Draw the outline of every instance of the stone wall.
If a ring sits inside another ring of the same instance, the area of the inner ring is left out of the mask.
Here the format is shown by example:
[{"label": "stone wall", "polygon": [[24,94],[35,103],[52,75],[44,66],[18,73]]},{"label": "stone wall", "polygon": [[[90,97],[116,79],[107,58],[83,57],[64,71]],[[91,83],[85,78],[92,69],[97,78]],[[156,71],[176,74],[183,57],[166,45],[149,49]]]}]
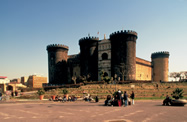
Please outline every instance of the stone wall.
[{"label": "stone wall", "polygon": [[136,60],[136,80],[151,80],[152,78],[152,71],[151,62],[145,60],[137,57]]}]

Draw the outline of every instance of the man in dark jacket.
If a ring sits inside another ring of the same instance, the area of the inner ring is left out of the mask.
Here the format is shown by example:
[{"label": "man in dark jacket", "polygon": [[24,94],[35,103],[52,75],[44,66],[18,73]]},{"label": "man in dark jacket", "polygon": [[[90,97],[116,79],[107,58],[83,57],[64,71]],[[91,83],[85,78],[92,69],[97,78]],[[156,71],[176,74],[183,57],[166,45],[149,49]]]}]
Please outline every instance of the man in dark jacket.
[{"label": "man in dark jacket", "polygon": [[126,91],[124,91],[124,98],[125,106],[129,105],[128,104],[128,96]]},{"label": "man in dark jacket", "polygon": [[135,94],[134,96],[134,91],[132,91],[132,93],[130,97],[132,100],[132,105],[134,105],[134,100]]}]

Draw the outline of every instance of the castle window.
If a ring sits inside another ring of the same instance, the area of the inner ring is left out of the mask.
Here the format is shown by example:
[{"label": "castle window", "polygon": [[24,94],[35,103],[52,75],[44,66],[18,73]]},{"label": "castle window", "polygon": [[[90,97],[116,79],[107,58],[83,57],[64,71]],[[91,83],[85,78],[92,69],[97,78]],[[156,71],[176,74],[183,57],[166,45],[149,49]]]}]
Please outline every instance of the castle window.
[{"label": "castle window", "polygon": [[108,58],[108,54],[107,53],[103,53],[102,56],[102,60],[107,60]]}]

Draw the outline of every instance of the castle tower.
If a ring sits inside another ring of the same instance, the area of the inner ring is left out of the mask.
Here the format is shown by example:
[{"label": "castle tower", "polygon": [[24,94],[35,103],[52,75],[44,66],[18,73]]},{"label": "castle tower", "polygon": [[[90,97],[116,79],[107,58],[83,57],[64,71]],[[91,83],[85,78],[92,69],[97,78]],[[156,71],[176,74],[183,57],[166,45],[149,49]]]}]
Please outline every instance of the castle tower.
[{"label": "castle tower", "polygon": [[160,81],[168,81],[168,74],[169,70],[168,72],[169,66],[169,52],[155,52],[157,53],[152,53],[151,57],[152,61],[152,68],[153,66],[152,71],[152,80],[157,82]]},{"label": "castle tower", "polygon": [[99,38],[97,37],[85,37],[87,38],[82,38],[79,40],[80,50],[80,62],[81,72],[81,76],[86,76],[90,75],[90,80],[92,80],[93,82],[93,80],[97,81],[98,75],[98,44]]},{"label": "castle tower", "polygon": [[[110,35],[111,45],[111,53],[112,58],[111,62],[112,72],[112,76],[114,76],[114,74],[117,74],[118,78],[120,75],[121,79],[128,80],[136,80],[136,46],[137,34],[135,31],[131,31],[127,30],[129,31],[120,31],[113,33]],[[123,77],[124,75],[124,79]]]},{"label": "castle tower", "polygon": [[56,44],[51,44],[53,45],[49,45],[47,46],[48,56],[48,67],[49,79],[49,83],[52,84],[62,84],[67,83],[68,79],[68,70],[67,63],[68,55],[68,51],[69,47],[64,45]]}]

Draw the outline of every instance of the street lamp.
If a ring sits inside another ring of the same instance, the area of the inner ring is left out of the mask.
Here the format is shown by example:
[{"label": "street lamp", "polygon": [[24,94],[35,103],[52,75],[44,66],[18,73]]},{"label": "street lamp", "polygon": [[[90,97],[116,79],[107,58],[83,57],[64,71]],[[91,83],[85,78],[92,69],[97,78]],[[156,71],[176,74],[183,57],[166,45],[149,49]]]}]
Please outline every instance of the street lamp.
[{"label": "street lamp", "polygon": [[114,75],[115,81],[115,92],[116,90],[116,84],[117,74]]}]

